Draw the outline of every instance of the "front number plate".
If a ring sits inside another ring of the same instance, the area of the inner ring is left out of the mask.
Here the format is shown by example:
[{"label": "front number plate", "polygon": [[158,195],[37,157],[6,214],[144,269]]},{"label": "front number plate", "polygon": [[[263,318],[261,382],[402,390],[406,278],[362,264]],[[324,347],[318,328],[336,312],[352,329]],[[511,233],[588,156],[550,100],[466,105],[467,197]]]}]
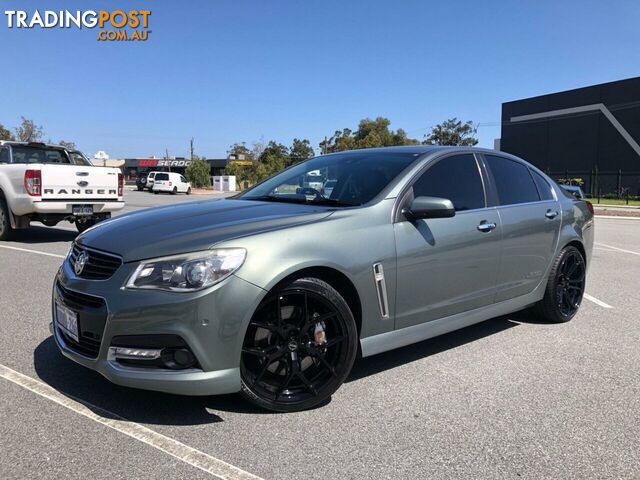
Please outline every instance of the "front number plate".
[{"label": "front number plate", "polygon": [[79,342],[77,313],[60,304],[56,303],[56,320],[59,328],[65,333],[77,342]]},{"label": "front number plate", "polygon": [[93,205],[73,205],[72,208],[72,212],[74,216],[89,216],[93,215]]}]

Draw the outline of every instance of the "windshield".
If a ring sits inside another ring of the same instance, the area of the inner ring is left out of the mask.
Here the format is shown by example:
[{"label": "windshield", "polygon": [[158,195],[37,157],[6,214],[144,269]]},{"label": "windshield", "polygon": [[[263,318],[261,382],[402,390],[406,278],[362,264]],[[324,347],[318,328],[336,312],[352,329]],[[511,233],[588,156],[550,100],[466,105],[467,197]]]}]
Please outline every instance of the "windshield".
[{"label": "windshield", "polygon": [[305,203],[321,203],[339,206],[358,206],[367,203],[380,193],[395,177],[417,159],[420,154],[411,152],[383,152],[352,151],[343,153],[317,157],[299,164],[268,179],[237,197],[248,200],[283,201]]},{"label": "windshield", "polygon": [[64,164],[71,164],[71,161],[64,150],[52,148],[21,145],[12,145],[13,163],[21,163]]}]

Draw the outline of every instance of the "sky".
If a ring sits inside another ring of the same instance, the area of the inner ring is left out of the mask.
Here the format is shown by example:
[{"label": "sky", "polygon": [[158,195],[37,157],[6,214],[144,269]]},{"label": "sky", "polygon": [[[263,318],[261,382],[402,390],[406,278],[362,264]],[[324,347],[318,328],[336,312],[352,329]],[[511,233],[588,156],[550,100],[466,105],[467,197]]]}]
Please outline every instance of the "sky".
[{"label": "sky", "polygon": [[1,10],[48,10],[151,9],[148,42],[98,42],[96,29],[8,29],[6,15],[0,14],[0,44],[4,60],[0,69],[0,124],[13,129],[24,115],[44,127],[45,139],[73,141],[90,156],[103,149],[113,158],[160,156],[189,156],[189,139],[194,138],[196,154],[210,158],[224,158],[231,143],[275,140],[289,145],[293,138],[309,138],[317,152],[320,140],[347,126],[355,131],[360,118],[389,117],[392,129],[403,128],[410,137],[422,139],[433,125],[452,117],[479,123],[479,146],[491,147],[500,134],[499,122],[502,102],[640,75],[640,3],[636,1],[466,1],[290,0],[126,1],[50,1],[0,0]]}]

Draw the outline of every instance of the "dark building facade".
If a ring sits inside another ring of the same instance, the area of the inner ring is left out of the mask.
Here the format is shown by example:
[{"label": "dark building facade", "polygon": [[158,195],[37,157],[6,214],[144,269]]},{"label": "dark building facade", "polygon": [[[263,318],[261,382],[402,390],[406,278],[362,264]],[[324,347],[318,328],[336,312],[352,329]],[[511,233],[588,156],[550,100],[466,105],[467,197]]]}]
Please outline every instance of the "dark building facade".
[{"label": "dark building facade", "polygon": [[501,150],[524,158],[557,179],[568,178],[583,179],[583,189],[592,195],[640,195],[640,77],[503,103],[502,110]]}]

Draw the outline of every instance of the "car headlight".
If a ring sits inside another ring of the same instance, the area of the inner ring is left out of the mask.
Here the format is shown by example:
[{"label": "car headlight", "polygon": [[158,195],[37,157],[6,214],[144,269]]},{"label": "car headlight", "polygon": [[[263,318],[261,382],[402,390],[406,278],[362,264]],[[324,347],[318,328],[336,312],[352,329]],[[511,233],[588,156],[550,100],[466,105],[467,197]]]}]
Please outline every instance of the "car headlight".
[{"label": "car headlight", "polygon": [[149,260],[141,263],[127,281],[126,288],[141,289],[156,289],[180,292],[190,292],[200,290],[211,286],[227,278],[243,264],[246,256],[246,250],[242,248],[230,248],[226,249],[213,249],[208,251]]}]

